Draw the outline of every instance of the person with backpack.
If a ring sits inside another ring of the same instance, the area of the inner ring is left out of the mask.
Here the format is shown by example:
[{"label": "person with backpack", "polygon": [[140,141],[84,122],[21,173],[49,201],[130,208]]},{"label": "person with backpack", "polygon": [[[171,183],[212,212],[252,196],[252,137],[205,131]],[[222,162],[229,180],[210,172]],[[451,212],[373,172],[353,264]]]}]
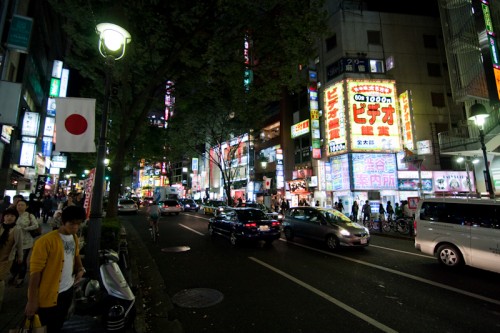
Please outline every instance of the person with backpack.
[{"label": "person with backpack", "polygon": [[158,223],[161,213],[160,209],[157,202],[153,201],[148,208],[149,226],[150,230],[151,230],[156,233],[157,238],[159,236],[159,232]]}]

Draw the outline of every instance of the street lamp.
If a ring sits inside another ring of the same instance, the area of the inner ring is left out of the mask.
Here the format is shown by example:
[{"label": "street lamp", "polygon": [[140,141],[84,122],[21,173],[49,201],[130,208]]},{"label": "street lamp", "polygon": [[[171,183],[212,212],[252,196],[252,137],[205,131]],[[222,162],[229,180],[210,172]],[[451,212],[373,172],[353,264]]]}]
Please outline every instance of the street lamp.
[{"label": "street lamp", "polygon": [[483,154],[484,161],[485,167],[485,174],[484,172],[486,187],[490,198],[495,198],[495,194],[492,185],[487,156],[486,148],[485,143],[485,139],[483,127],[485,119],[490,115],[487,112],[485,107],[481,104],[477,102],[471,106],[469,120],[473,120],[479,129],[479,135],[481,147]]},{"label": "street lamp", "polygon": [[127,44],[131,42],[131,36],[126,30],[114,24],[108,23],[102,23],[95,26],[99,37],[99,53],[106,59],[105,63],[106,69],[104,103],[101,119],[101,124],[97,154],[96,169],[93,189],[92,194],[88,238],[88,247],[86,257],[87,265],[91,276],[98,276],[99,266],[99,258],[98,253],[100,245],[102,219],[104,182],[105,171],[106,147],[107,126],[109,110],[111,79],[111,67],[114,61],[123,58]]}]

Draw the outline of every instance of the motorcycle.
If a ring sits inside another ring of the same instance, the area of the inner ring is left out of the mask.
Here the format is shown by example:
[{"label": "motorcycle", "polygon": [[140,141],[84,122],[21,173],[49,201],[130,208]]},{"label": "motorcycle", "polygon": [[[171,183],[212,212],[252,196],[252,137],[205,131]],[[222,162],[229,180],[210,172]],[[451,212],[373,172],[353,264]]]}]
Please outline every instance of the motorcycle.
[{"label": "motorcycle", "polygon": [[[135,297],[118,264],[119,260],[119,256],[116,251],[109,249],[99,250],[100,265],[99,270],[99,280],[88,278],[84,276],[75,287],[75,295],[71,313],[85,315],[102,316],[103,323],[106,330],[110,332],[124,331],[125,327],[131,323],[135,314]],[[101,288],[101,282],[104,288]]]}]

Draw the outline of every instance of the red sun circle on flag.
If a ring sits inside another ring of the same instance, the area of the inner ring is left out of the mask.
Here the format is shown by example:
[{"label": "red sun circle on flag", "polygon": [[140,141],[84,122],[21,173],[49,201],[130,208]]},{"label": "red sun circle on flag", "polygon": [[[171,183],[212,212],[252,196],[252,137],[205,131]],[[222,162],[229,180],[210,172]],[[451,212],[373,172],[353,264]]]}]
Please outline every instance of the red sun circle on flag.
[{"label": "red sun circle on flag", "polygon": [[88,123],[86,119],[82,116],[78,114],[70,114],[65,120],[65,127],[68,132],[74,135],[80,135],[86,132],[86,131],[88,127]]}]

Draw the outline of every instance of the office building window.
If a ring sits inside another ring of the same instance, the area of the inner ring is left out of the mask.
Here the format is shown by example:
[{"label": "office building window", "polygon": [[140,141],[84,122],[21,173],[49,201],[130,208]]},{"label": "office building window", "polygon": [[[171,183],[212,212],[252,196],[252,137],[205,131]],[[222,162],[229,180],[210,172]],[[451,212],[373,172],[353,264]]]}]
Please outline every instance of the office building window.
[{"label": "office building window", "polygon": [[427,63],[427,65],[428,75],[431,77],[442,77],[440,64],[436,63]]},{"label": "office building window", "polygon": [[368,30],[367,33],[368,44],[377,45],[381,45],[381,36],[380,31],[378,31]]},{"label": "office building window", "polygon": [[335,33],[334,35],[326,39],[326,50],[327,52],[335,48],[336,48],[337,44],[337,40],[336,35]]},{"label": "office building window", "polygon": [[424,47],[426,48],[433,49],[437,49],[437,39],[435,35],[423,35]]},{"label": "office building window", "polygon": [[443,93],[439,93],[431,92],[431,94],[432,106],[437,107],[445,107],[445,97]]}]

